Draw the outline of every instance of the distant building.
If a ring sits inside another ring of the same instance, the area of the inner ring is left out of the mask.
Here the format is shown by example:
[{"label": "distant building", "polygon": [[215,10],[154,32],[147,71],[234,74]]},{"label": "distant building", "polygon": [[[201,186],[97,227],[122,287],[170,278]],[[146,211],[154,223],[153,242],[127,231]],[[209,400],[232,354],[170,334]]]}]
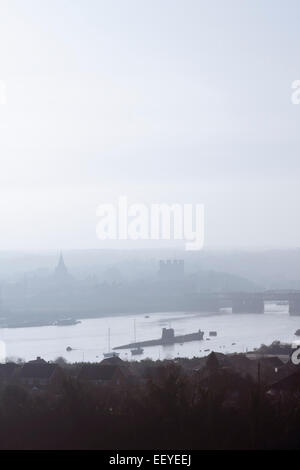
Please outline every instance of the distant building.
[{"label": "distant building", "polygon": [[18,379],[23,385],[41,387],[39,386],[43,386],[56,385],[61,377],[62,372],[60,368],[57,364],[49,363],[45,361],[38,357],[37,360],[31,361],[23,365],[18,372]]},{"label": "distant building", "polygon": [[54,271],[53,278],[54,281],[59,284],[66,283],[67,283],[73,280],[73,278],[68,271],[66,266],[64,260],[62,253],[61,252],[58,263]]},{"label": "distant building", "polygon": [[159,271],[158,275],[160,280],[165,281],[176,281],[180,280],[180,281],[184,279],[184,260],[178,260],[174,259],[176,260],[171,260],[163,261],[165,260],[160,260],[159,267]]},{"label": "distant building", "polygon": [[100,364],[103,365],[113,365],[121,367],[124,367],[125,365],[124,361],[117,356],[113,356],[113,357],[106,358],[101,361]]},{"label": "distant building", "polygon": [[20,366],[16,364],[11,362],[12,363],[8,363],[0,364],[0,381],[1,383],[5,382],[6,383],[12,380],[16,372],[19,368]]},{"label": "distant building", "polygon": [[38,364],[42,363],[43,364],[47,364],[47,361],[46,361],[42,358],[39,356],[37,356],[36,359],[31,360],[26,363],[29,364]]},{"label": "distant building", "polygon": [[96,384],[112,384],[119,385],[128,379],[128,372],[125,368],[118,365],[113,365],[105,363],[106,364],[88,364],[83,366],[79,374],[78,379],[83,382],[87,381]]},{"label": "distant building", "polygon": [[272,384],[268,389],[268,392],[272,394],[272,395],[279,394],[285,392],[285,393],[298,394],[300,393],[300,374],[298,370],[296,372],[289,375]]}]

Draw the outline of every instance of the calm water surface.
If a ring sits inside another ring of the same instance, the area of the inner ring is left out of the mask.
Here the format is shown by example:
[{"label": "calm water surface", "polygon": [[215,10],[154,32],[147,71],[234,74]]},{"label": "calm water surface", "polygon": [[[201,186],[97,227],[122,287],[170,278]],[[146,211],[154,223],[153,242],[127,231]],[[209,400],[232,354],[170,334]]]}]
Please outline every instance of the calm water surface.
[{"label": "calm water surface", "polygon": [[[296,339],[294,333],[300,326],[300,317],[292,317],[288,315],[287,306],[280,306],[273,304],[268,304],[265,314],[234,314],[226,312],[221,314],[209,315],[193,313],[180,313],[174,312],[149,314],[149,319],[142,315],[130,315],[97,319],[84,319],[80,324],[69,326],[54,326],[8,329],[0,329],[0,340],[4,341],[6,349],[6,356],[12,358],[21,358],[27,360],[40,356],[47,360],[53,360],[61,355],[70,362],[83,361],[99,361],[103,359],[103,353],[108,351],[108,327],[111,332],[111,347],[134,341],[134,320],[136,320],[137,341],[159,338],[163,327],[171,327],[175,329],[175,334],[184,334],[194,332],[201,328],[205,333],[203,341],[186,343],[182,345],[178,344],[166,347],[158,346],[145,348],[143,356],[134,357],[136,361],[148,357],[154,359],[201,356],[209,354],[207,349],[222,352],[241,352],[258,347],[263,343],[268,344],[275,340],[290,342]],[[120,357],[124,359],[131,359],[130,351],[122,350]],[[210,330],[216,330],[218,334],[217,338],[206,339]],[[70,352],[65,351],[68,346],[74,349]]]}]

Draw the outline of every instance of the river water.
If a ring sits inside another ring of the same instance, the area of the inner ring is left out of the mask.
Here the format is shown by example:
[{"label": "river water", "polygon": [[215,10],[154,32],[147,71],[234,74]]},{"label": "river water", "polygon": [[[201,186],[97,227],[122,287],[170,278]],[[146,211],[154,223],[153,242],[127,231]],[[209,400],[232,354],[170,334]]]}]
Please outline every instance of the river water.
[{"label": "river water", "polygon": [[[27,361],[40,356],[46,360],[53,360],[62,355],[68,362],[86,361],[102,361],[103,353],[108,351],[108,329],[110,329],[110,337],[111,347],[128,343],[134,341],[134,319],[136,322],[136,329],[137,341],[159,338],[163,327],[171,327],[175,329],[175,334],[185,334],[201,330],[205,331],[204,340],[168,346],[145,347],[143,355],[133,358],[139,360],[147,358],[158,359],[200,356],[206,355],[212,350],[225,353],[230,352],[243,352],[258,347],[263,343],[268,344],[275,340],[290,342],[297,339],[293,334],[300,326],[300,317],[289,316],[286,305],[267,304],[264,314],[233,314],[227,311],[217,314],[190,313],[174,312],[149,314],[149,319],[144,315],[128,315],[82,320],[78,325],[64,326],[52,326],[6,329],[0,329],[0,337],[7,358],[21,358]],[[120,358],[131,360],[131,352],[126,350],[121,350]],[[211,330],[217,331],[217,337],[208,338]],[[72,348],[70,352],[65,351],[68,346]]]}]

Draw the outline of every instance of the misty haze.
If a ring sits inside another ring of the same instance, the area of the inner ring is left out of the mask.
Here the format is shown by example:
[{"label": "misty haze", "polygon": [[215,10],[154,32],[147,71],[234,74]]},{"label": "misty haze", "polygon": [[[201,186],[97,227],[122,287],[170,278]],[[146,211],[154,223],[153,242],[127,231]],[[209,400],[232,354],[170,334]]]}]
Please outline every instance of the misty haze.
[{"label": "misty haze", "polygon": [[[300,449],[300,214],[299,174],[300,67],[298,57],[300,6],[296,0],[251,0],[162,0],[0,0],[0,223],[0,449],[102,449],[104,462],[116,465],[146,466],[146,458],[163,458],[160,451],[173,449],[169,458],[183,466],[196,462],[198,450],[245,449]],[[142,461],[134,457],[139,449]]]}]

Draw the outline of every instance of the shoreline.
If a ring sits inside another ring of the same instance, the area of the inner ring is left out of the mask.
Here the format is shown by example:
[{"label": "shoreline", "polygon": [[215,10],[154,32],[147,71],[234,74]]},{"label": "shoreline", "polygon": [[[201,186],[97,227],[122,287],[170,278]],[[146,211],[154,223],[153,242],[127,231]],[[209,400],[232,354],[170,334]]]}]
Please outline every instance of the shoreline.
[{"label": "shoreline", "polygon": [[[121,312],[113,314],[109,313],[100,315],[93,315],[76,317],[67,314],[63,316],[43,321],[39,320],[18,321],[11,321],[5,324],[0,324],[0,329],[10,329],[27,328],[49,326],[76,326],[76,321],[81,321],[86,320],[106,318],[115,317],[122,317],[130,315],[137,315],[139,316],[146,315],[150,317],[151,315],[161,313],[170,313],[169,311],[165,312],[160,310],[161,311],[143,312]],[[227,314],[227,312],[197,312],[175,311],[171,313],[179,313],[183,315],[180,317],[172,317],[168,318],[163,322],[177,321],[179,320],[193,318],[199,316],[199,317],[216,316],[222,316]],[[67,316],[74,319],[74,324],[66,325],[55,325],[55,322],[59,321]]]}]

